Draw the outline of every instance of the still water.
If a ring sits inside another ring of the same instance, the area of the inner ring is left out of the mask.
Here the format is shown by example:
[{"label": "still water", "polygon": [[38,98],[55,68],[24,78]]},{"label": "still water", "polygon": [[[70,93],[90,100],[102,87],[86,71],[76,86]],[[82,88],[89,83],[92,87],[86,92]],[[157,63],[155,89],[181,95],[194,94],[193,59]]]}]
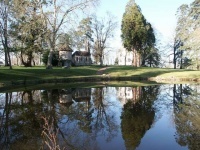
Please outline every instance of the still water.
[{"label": "still water", "polygon": [[33,150],[54,148],[72,150],[134,150],[200,150],[200,85],[177,84],[175,85],[158,85],[142,87],[112,87],[90,88],[76,88],[56,89],[47,90],[43,89],[35,90],[15,91],[7,93],[0,93],[0,149],[3,150],[11,149],[15,150]]}]

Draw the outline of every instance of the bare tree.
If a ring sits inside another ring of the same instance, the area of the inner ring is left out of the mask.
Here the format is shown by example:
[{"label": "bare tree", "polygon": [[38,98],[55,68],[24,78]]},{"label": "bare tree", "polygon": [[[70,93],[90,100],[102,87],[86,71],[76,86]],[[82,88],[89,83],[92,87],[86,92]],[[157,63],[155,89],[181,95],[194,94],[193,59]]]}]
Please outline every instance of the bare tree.
[{"label": "bare tree", "polygon": [[8,0],[1,0],[0,3],[0,36],[4,51],[5,55],[5,66],[10,66],[10,69],[12,69],[10,55],[8,40],[8,17],[9,13],[10,1]]},{"label": "bare tree", "polygon": [[103,60],[105,53],[105,49],[108,48],[108,41],[113,37],[113,33],[115,29],[117,26],[117,22],[113,19],[114,17],[110,14],[108,12],[108,18],[103,18],[99,20],[98,20],[96,16],[93,16],[93,24],[94,46],[94,51],[93,55],[97,62],[99,61],[101,66],[103,65]]},{"label": "bare tree", "polygon": [[48,32],[47,39],[48,46],[50,50],[49,57],[48,55],[47,69],[52,69],[52,60],[53,52],[55,51],[56,47],[56,42],[60,31],[64,25],[64,24],[69,23],[67,20],[70,16],[75,14],[78,11],[83,11],[90,6],[91,6],[97,3],[99,1],[97,0],[62,0],[51,0],[49,4],[52,5],[48,8],[50,9],[43,9],[44,20],[46,21],[46,24],[48,28]]}]

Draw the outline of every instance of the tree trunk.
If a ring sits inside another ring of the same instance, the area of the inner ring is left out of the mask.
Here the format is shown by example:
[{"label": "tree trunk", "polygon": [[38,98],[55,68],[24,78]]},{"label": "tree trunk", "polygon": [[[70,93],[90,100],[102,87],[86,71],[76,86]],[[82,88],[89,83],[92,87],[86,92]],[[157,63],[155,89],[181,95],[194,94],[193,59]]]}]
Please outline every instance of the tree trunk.
[{"label": "tree trunk", "polygon": [[10,53],[8,43],[8,30],[7,26],[8,22],[8,12],[7,7],[5,7],[4,14],[4,19],[3,17],[4,23],[3,34],[4,42],[2,39],[3,47],[4,45],[5,57],[5,66],[9,66],[11,70],[12,68],[12,66],[10,57]]},{"label": "tree trunk", "polygon": [[9,63],[9,68],[12,69],[12,62],[11,61],[9,48],[7,46],[7,52]]},{"label": "tree trunk", "polygon": [[173,61],[174,65],[174,69],[176,69],[176,49],[174,45],[174,57]]},{"label": "tree trunk", "polygon": [[52,64],[53,54],[55,50],[55,45],[56,33],[54,28],[54,32],[51,34],[53,34],[51,39],[51,35],[48,36],[50,36],[48,40],[48,46],[50,50],[48,57],[47,65],[46,69],[53,69]]},{"label": "tree trunk", "polygon": [[103,66],[103,56],[100,56],[100,66]]},{"label": "tree trunk", "polygon": [[46,69],[53,69],[52,66],[52,62],[53,54],[53,50],[51,49],[48,56],[47,66]]},{"label": "tree trunk", "polygon": [[[56,33],[57,33],[54,25],[53,33],[49,35],[48,44],[48,46],[50,50],[48,57],[47,65],[46,69],[53,69],[52,64],[53,54],[55,50],[56,38]],[[56,24],[55,21],[54,24]]]},{"label": "tree trunk", "polygon": [[152,61],[150,59],[150,68],[152,65]]},{"label": "tree trunk", "polygon": [[25,67],[32,67],[32,61],[33,57],[32,56],[32,52],[28,55],[27,62],[27,66]]},{"label": "tree trunk", "polygon": [[181,58],[180,69],[183,69],[182,63],[183,63],[182,57],[183,53],[183,51],[181,51]]},{"label": "tree trunk", "polygon": [[27,60],[27,62],[24,61],[23,56],[21,51],[21,60],[22,64],[26,67],[32,67],[32,63],[31,65],[32,61],[33,56],[32,58],[32,52],[29,53],[27,57],[28,57]]},{"label": "tree trunk", "polygon": [[177,105],[176,104],[176,84],[174,84],[173,89],[173,104]]},{"label": "tree trunk", "polygon": [[139,58],[137,57],[139,57],[137,51],[136,52],[136,67],[138,67],[138,62]]},{"label": "tree trunk", "polygon": [[183,104],[183,87],[181,83],[180,86],[180,103]]},{"label": "tree trunk", "polygon": [[136,51],[133,47],[133,55],[132,66],[136,66],[137,65],[136,62]]},{"label": "tree trunk", "polygon": [[[137,54],[137,67],[140,67],[141,65],[141,56],[136,50]],[[144,63],[145,65],[145,60]]]},{"label": "tree trunk", "polygon": [[141,65],[144,66],[145,66],[145,60],[143,58],[142,61]]},{"label": "tree trunk", "polygon": [[140,55],[134,48],[133,50],[133,58],[132,65],[136,67],[140,67],[141,62]]},{"label": "tree trunk", "polygon": [[5,59],[5,66],[9,66],[8,59],[7,51],[4,47]]},{"label": "tree trunk", "polygon": [[126,67],[127,55],[127,51],[125,49],[125,65]]}]

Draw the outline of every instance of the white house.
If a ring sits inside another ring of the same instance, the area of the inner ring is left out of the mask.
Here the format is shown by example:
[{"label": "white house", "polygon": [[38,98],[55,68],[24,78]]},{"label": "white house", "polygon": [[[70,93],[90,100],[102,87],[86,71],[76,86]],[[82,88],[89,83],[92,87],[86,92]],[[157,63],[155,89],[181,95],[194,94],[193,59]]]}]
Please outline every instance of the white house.
[{"label": "white house", "polygon": [[118,51],[117,55],[118,61],[118,65],[132,65],[133,56],[133,52],[132,51],[128,51],[124,48],[120,48]]},{"label": "white house", "polygon": [[72,60],[72,51],[73,51],[69,46],[63,45],[59,50],[59,58],[62,62],[64,67],[68,68],[69,67],[71,66]]}]

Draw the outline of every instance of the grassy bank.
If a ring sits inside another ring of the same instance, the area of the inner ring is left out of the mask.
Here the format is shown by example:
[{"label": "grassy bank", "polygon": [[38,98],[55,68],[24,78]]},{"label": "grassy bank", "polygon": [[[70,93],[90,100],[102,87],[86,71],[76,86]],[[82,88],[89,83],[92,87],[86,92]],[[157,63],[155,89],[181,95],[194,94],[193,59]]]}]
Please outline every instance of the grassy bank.
[{"label": "grassy bank", "polygon": [[101,68],[98,66],[89,66],[85,67],[85,66],[83,67],[72,67],[69,69],[64,69],[56,67],[53,68],[55,69],[45,69],[45,67],[27,67],[29,68],[21,67],[13,67],[12,71],[11,69],[10,71],[8,67],[0,67],[0,83],[5,83],[18,81],[41,80],[49,80],[54,79],[65,78],[72,77],[70,78],[76,77],[80,77],[87,76],[92,75],[90,76],[96,75],[97,70]]},{"label": "grassy bank", "polygon": [[57,82],[67,82],[72,81],[70,82],[90,81],[97,81],[102,79],[109,80],[132,80],[143,79],[145,80],[150,79],[153,81],[159,81],[157,82],[166,81],[178,80],[193,81],[199,81],[200,77],[200,71],[177,69],[178,70],[172,69],[156,68],[140,67],[138,68],[130,66],[107,66],[107,70],[104,70],[103,75],[97,75],[97,71],[104,67],[96,66],[84,66],[80,67],[72,67],[69,69],[64,69],[56,67],[54,69],[50,70],[45,69],[45,67],[33,67],[29,68],[21,67],[15,67],[11,70],[6,67],[0,67],[0,85],[11,85],[17,83],[17,82],[23,84],[29,83],[34,84],[34,83]]},{"label": "grassy bank", "polygon": [[106,72],[107,73],[111,76],[139,76],[144,78],[159,79],[164,79],[168,80],[173,79],[200,79],[200,71],[195,70],[179,69],[159,68],[141,67],[135,68],[137,67],[125,66],[119,66],[117,67],[112,67],[107,69]]}]

